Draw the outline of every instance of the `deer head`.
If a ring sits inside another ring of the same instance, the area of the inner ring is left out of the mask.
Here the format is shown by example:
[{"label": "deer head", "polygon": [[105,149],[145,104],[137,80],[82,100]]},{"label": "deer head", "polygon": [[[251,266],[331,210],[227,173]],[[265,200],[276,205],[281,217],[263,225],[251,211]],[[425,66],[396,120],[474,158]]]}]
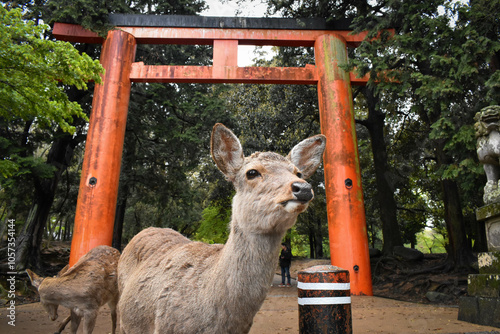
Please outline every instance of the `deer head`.
[{"label": "deer head", "polygon": [[233,228],[240,229],[248,232],[265,233],[282,233],[291,227],[295,222],[297,215],[304,211],[314,196],[311,185],[304,180],[314,173],[321,163],[322,155],[325,148],[326,138],[322,135],[317,135],[304,140],[294,147],[286,157],[272,152],[257,152],[248,157],[244,157],[242,147],[237,137],[227,128],[221,124],[216,124],[212,132],[211,149],[213,159],[218,167],[228,180],[232,182],[236,190],[236,194],[233,200]]},{"label": "deer head", "polygon": [[[45,298],[45,291],[42,285],[46,280],[51,280],[51,277],[45,278],[38,275],[31,270],[27,269],[26,271],[28,275],[33,286],[36,288],[40,295],[41,303],[46,312],[49,314],[49,318],[54,322],[58,317],[58,304],[49,302],[50,298]],[[67,270],[66,266],[63,270]],[[62,271],[57,275],[59,276]]]}]

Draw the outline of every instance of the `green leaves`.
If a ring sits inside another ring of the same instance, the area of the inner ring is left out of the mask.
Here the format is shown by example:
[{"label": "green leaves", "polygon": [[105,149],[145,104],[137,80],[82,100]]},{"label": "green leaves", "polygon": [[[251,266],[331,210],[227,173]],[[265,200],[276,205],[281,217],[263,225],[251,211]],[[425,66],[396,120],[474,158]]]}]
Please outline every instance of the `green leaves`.
[{"label": "green leaves", "polygon": [[0,16],[0,116],[7,121],[20,118],[25,121],[33,120],[42,127],[50,127],[57,125],[67,132],[73,133],[76,129],[71,124],[75,117],[87,118],[78,103],[69,101],[65,91],[66,84],[75,86],[79,89],[87,89],[87,81],[101,82],[102,67],[97,60],[92,60],[87,54],[81,54],[70,44],[66,42],[46,40],[44,37],[49,27],[45,25],[34,25],[32,21],[23,22],[20,10],[16,9],[8,11],[1,6]]},{"label": "green leaves", "polygon": [[231,208],[219,206],[215,204],[208,207],[203,210],[201,222],[194,237],[197,240],[212,244],[215,243],[220,243],[222,244],[226,242],[229,235],[229,224],[231,217]]}]

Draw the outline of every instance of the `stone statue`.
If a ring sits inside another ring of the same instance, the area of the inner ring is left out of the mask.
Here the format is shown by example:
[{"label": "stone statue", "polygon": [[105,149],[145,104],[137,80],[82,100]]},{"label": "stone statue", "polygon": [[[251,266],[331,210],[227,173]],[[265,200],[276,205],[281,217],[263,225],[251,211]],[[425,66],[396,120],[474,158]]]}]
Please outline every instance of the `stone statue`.
[{"label": "stone statue", "polygon": [[476,122],[475,127],[477,142],[477,152],[479,160],[483,165],[487,179],[487,182],[484,188],[484,193],[483,200],[485,204],[488,204],[500,202],[500,189],[499,185],[500,171],[500,106],[496,105],[486,107],[476,114],[474,118]]},{"label": "stone statue", "polygon": [[500,105],[485,107],[475,115],[475,128],[477,140],[477,152],[479,160],[483,165],[487,178],[487,182],[484,188],[484,206],[476,209],[476,218],[479,223],[484,223],[488,248],[488,252],[479,253],[478,259],[479,274],[475,273],[468,275],[468,295],[460,297],[458,319],[460,320],[488,326],[500,327],[500,319],[498,311],[500,307],[500,187],[499,183],[500,173]]}]

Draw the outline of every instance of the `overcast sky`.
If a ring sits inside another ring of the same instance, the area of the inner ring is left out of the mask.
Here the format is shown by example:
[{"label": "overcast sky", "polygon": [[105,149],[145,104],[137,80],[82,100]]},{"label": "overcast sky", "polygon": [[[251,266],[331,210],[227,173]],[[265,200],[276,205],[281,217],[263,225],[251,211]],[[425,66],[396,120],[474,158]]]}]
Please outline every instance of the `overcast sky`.
[{"label": "overcast sky", "polygon": [[[258,0],[254,1],[248,1],[244,4],[240,14],[236,15],[238,8],[235,0],[224,1],[224,4],[219,0],[207,0],[205,1],[210,8],[202,13],[203,16],[236,17],[234,16],[245,17],[263,17],[266,9],[266,4]],[[252,59],[256,57],[253,52],[255,48],[254,46],[238,46],[238,66],[243,67],[252,65]],[[269,54],[271,51],[271,47],[263,47]]]},{"label": "overcast sky", "polygon": [[236,15],[238,8],[235,0],[228,0],[223,3],[219,0],[206,0],[206,2],[209,7],[210,8],[201,14],[207,16],[227,16],[232,17],[236,16],[245,17],[263,17],[267,5],[263,2],[258,0],[252,1],[246,1],[246,3],[242,5],[241,15]]}]

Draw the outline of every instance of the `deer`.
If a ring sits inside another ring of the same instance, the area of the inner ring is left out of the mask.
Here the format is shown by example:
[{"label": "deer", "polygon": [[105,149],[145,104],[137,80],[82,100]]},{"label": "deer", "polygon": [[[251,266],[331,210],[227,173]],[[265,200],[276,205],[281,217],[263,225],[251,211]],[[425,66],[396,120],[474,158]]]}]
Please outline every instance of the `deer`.
[{"label": "deer", "polygon": [[299,214],[305,210],[314,196],[312,186],[304,180],[313,174],[321,163],[326,141],[324,135],[317,135],[304,140],[295,146],[286,157],[273,152],[257,152],[245,158],[240,142],[231,130],[219,123],[213,127],[211,138],[211,155],[217,167],[233,185],[236,191],[232,201],[232,211],[229,236],[225,244],[208,244],[190,240],[172,229],[150,227],[137,234],[124,249],[118,265],[118,283],[120,296],[118,308],[121,328],[123,334],[150,333],[192,334],[197,333],[232,334],[249,332],[255,315],[260,308],[271,285],[282,239],[286,233],[295,223]]},{"label": "deer", "polygon": [[62,331],[71,319],[71,333],[76,334],[80,323],[83,317],[83,334],[91,334],[95,326],[99,308],[107,303],[111,310],[112,324],[112,333],[115,334],[116,329],[118,296],[117,275],[117,268],[120,252],[114,248],[107,246],[97,246],[81,257],[73,267],[66,266],[56,277],[41,277],[29,269],[26,270],[32,284],[37,290],[40,296],[40,302],[52,321],[58,319],[58,309],[59,305],[69,308],[71,313],[58,328],[58,334]]}]

